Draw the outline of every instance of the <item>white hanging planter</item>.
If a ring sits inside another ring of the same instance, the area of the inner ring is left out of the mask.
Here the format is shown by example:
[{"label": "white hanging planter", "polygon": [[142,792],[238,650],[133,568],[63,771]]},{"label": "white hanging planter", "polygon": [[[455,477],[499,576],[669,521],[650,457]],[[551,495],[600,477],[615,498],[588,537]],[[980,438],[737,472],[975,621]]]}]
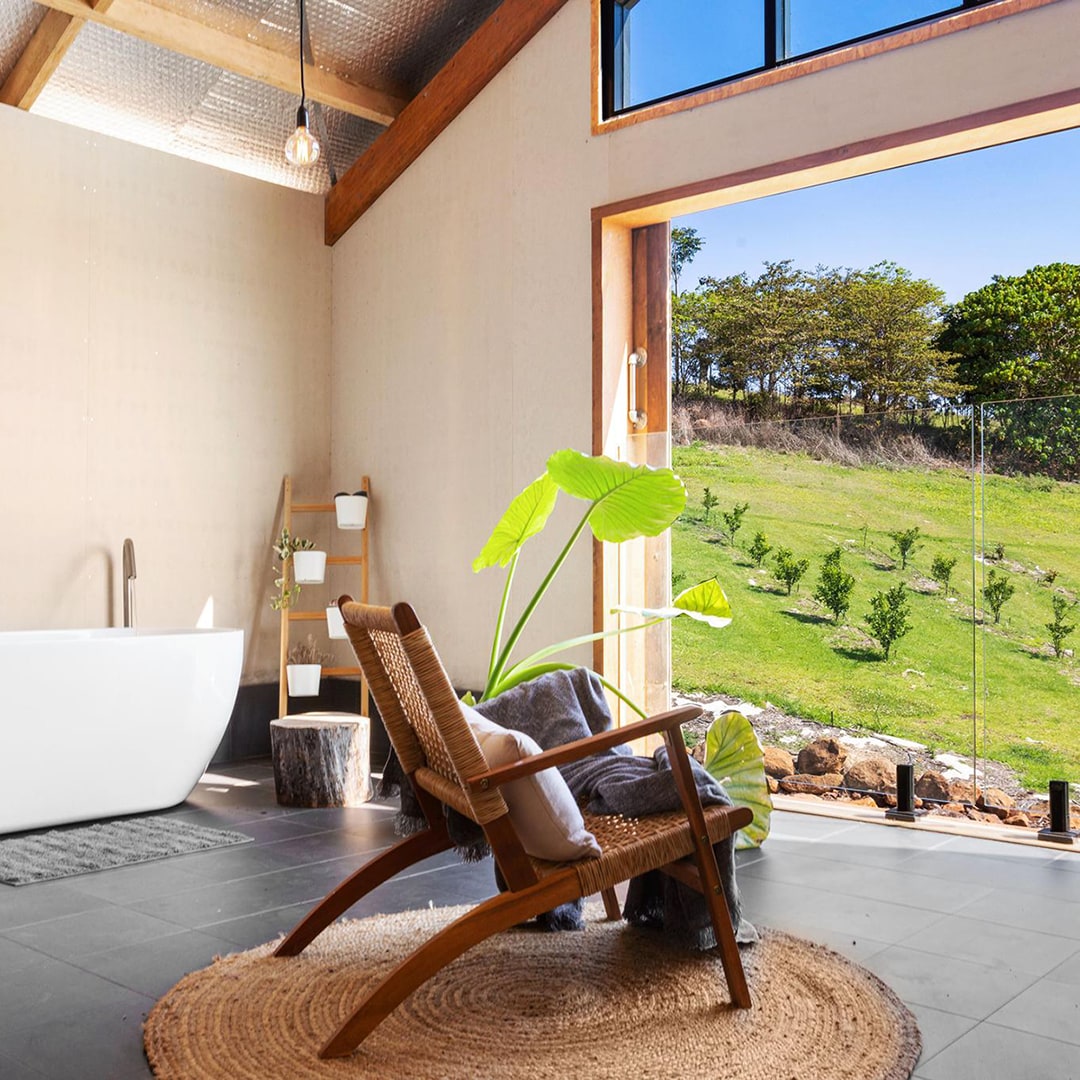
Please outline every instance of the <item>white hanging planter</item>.
[{"label": "white hanging planter", "polygon": [[310,550],[298,550],[292,555],[293,561],[294,579],[297,584],[318,584],[324,582],[327,556],[326,551]]},{"label": "white hanging planter", "polygon": [[321,674],[321,664],[288,664],[287,671],[288,694],[292,697],[311,696],[318,696]]},{"label": "white hanging planter", "polygon": [[366,525],[367,504],[368,498],[366,491],[360,491],[351,495],[344,493],[336,494],[334,500],[338,529],[363,529]]},{"label": "white hanging planter", "polygon": [[342,614],[337,604],[326,606],[326,618],[328,630],[328,637],[332,639],[344,639],[348,637],[345,628]]}]

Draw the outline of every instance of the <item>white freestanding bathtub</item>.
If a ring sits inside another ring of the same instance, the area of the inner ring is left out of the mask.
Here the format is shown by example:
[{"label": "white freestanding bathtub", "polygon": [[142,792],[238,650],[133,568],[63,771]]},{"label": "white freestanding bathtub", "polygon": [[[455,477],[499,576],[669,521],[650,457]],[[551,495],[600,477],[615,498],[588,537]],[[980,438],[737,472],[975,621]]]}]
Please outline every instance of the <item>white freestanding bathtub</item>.
[{"label": "white freestanding bathtub", "polygon": [[236,697],[242,665],[243,631],[226,629],[186,630],[105,629],[0,632],[0,834],[64,823],[159,809],[181,802],[193,790],[225,732]]}]

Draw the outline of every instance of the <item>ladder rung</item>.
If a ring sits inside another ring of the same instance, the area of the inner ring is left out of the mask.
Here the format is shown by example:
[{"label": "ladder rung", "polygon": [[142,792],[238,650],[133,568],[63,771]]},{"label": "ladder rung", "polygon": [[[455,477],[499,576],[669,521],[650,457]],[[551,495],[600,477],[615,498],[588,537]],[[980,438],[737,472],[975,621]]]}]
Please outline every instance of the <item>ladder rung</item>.
[{"label": "ladder rung", "polygon": [[361,675],[363,671],[358,667],[323,667],[321,672],[322,676],[338,676]]},{"label": "ladder rung", "polygon": [[362,565],[365,561],[365,556],[360,555],[358,556],[327,556],[327,565]]},{"label": "ladder rung", "polygon": [[292,503],[291,508],[292,512],[303,513],[326,513],[335,511],[335,503]]},{"label": "ladder rung", "polygon": [[294,611],[290,610],[288,616],[289,620],[304,621],[326,620],[325,611]]}]

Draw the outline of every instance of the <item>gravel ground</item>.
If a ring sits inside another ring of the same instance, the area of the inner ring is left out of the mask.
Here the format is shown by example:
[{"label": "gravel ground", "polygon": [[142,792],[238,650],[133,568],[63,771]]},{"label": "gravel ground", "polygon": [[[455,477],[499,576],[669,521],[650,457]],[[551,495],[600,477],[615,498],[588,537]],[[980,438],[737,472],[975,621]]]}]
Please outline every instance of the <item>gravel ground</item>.
[{"label": "gravel ground", "polygon": [[[795,756],[801,748],[819,738],[834,737],[848,750],[849,765],[867,756],[882,756],[898,763],[914,763],[917,777],[930,768],[953,780],[970,780],[973,760],[949,754],[932,755],[923,744],[886,735],[851,730],[791,716],[769,703],[762,708],[725,695],[675,694],[674,698],[676,704],[695,703],[706,709],[705,716],[685,726],[703,739],[714,716],[731,708],[737,709],[749,717],[762,745],[779,746]],[[1012,796],[1022,808],[1036,795],[1020,784],[1014,771],[1001,763],[979,760],[977,777],[980,787],[997,787]]]}]

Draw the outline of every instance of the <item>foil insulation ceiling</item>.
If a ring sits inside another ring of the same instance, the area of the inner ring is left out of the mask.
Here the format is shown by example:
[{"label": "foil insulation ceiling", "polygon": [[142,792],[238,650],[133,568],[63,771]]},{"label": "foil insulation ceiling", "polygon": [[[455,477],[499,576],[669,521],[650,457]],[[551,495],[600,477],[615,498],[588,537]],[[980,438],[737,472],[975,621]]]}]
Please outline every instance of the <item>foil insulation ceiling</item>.
[{"label": "foil insulation ceiling", "polygon": [[[294,126],[299,97],[94,23],[86,22],[30,111],[103,134],[305,191],[325,193],[331,185],[331,165],[340,177],[385,129],[378,124],[326,106],[313,108],[312,124],[324,143],[322,159],[311,169],[295,169],[285,162],[282,145]],[[306,17],[316,65],[353,82],[408,98],[416,94],[499,4],[493,0],[306,0]],[[157,6],[293,58],[300,53],[297,0],[151,0]],[[0,0],[0,84],[10,71],[47,9],[27,0]]]}]

